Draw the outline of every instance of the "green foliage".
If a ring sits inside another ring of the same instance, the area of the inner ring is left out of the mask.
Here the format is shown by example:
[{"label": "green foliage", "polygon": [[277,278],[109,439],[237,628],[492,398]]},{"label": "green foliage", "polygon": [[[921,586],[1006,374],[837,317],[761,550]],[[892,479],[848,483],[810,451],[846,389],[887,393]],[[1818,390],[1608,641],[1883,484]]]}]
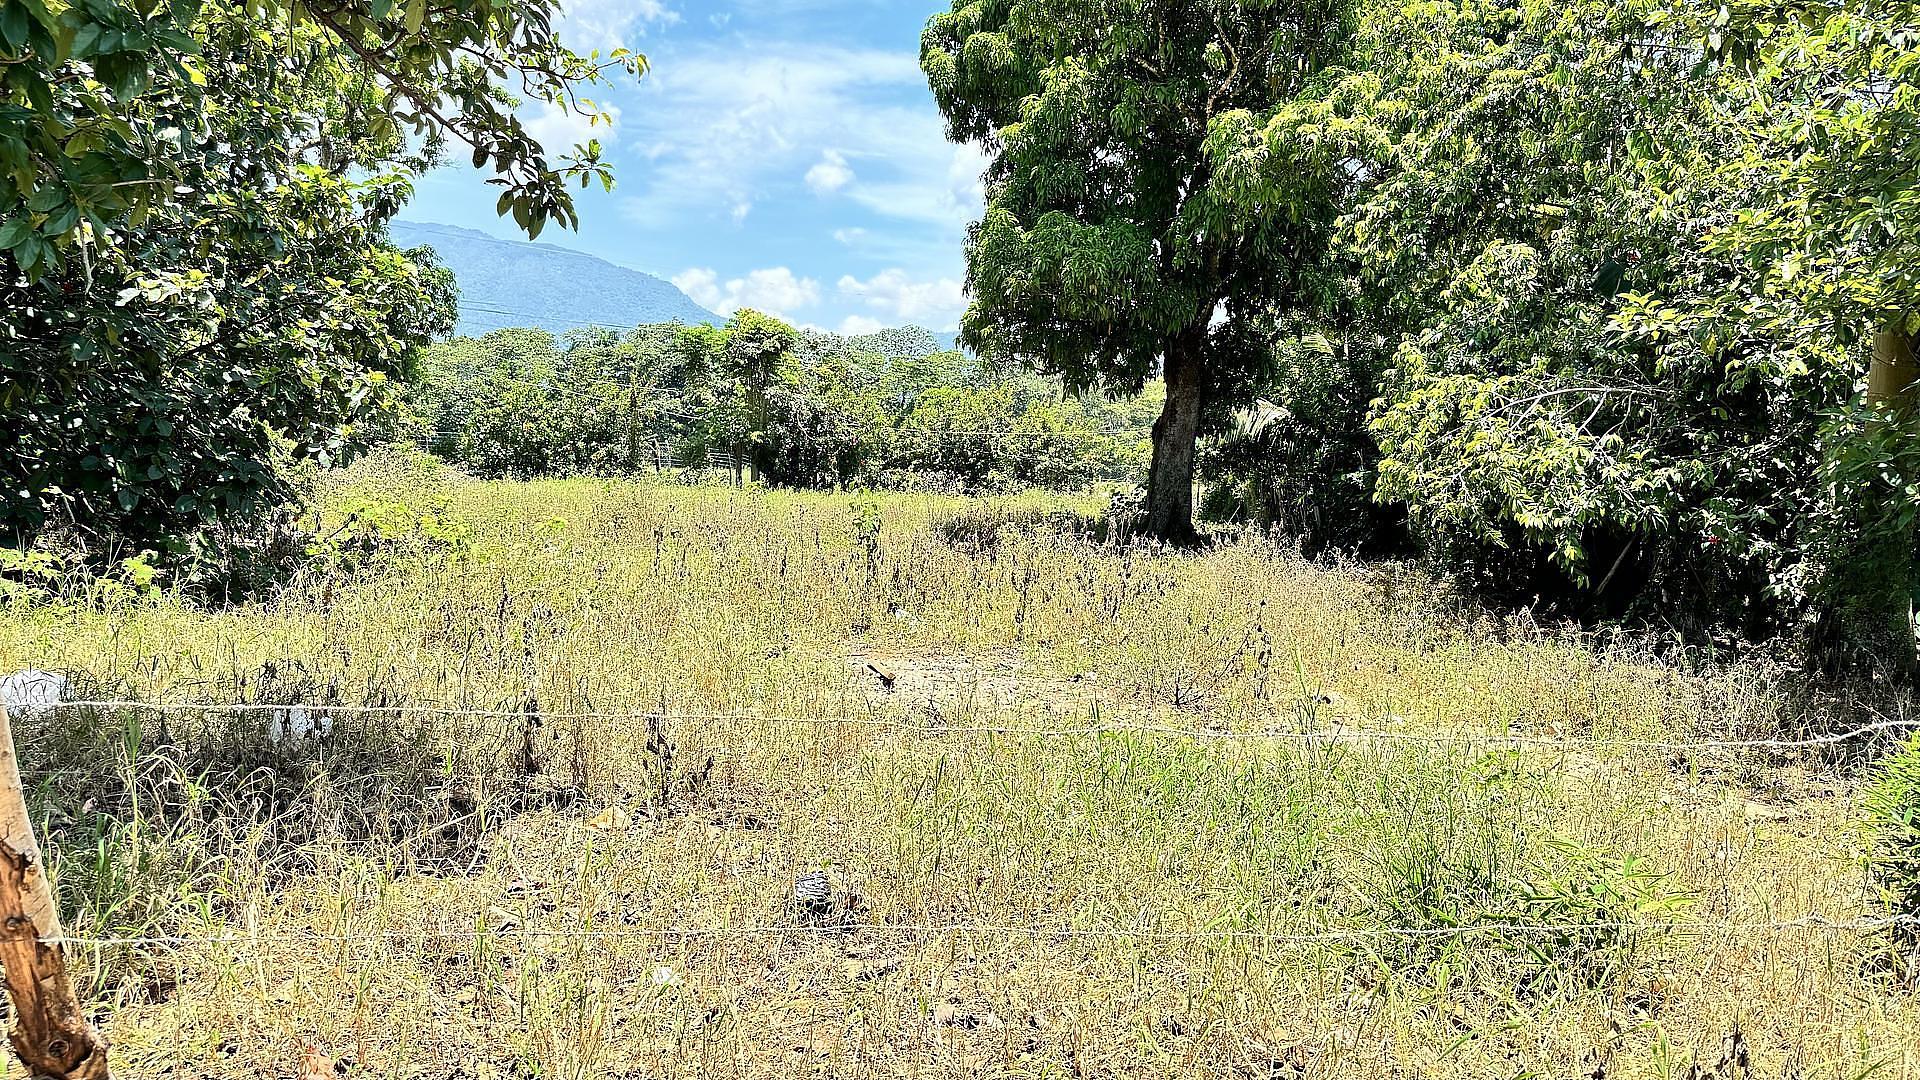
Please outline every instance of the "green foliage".
[{"label": "green foliage", "polygon": [[462,557],[470,547],[469,529],[461,522],[445,520],[441,512],[431,509],[422,511],[400,500],[361,497],[338,506],[339,521],[312,541],[307,550],[322,573],[334,577],[348,577],[374,564],[385,564],[404,559],[420,560]]},{"label": "green foliage", "polygon": [[1887,755],[1877,766],[1876,775],[1863,796],[1863,806],[1872,837],[1867,859],[1869,878],[1887,918],[1905,921],[1888,928],[1889,957],[1908,982],[1920,982],[1920,917],[1920,738],[1915,736]]},{"label": "green foliage", "polygon": [[[499,330],[478,340],[461,338],[424,351],[412,396],[428,428],[423,442],[433,452],[490,477],[602,473],[631,467],[633,418],[628,411],[635,377],[648,386],[667,366],[668,331],[618,340],[601,331],[578,334],[564,348],[544,329]],[[649,410],[657,397],[649,392],[644,408]],[[640,422],[651,422],[650,410]]]},{"label": "green foliage", "polygon": [[[1650,858],[1630,851],[1614,851],[1546,833],[1530,808],[1539,805],[1545,781],[1520,766],[1516,755],[1496,752],[1473,763],[1449,785],[1436,786],[1430,763],[1404,762],[1408,773],[1380,783],[1381,816],[1402,831],[1377,854],[1377,879],[1366,884],[1378,919],[1386,927],[1415,932],[1382,945],[1376,956],[1387,970],[1420,975],[1444,992],[1454,980],[1465,986],[1482,984],[1488,976],[1476,968],[1492,954],[1521,969],[1500,974],[1524,993],[1543,994],[1576,992],[1628,979],[1648,958],[1648,950],[1663,934],[1659,926],[1684,912],[1690,900]],[[1477,928],[1467,937],[1435,932],[1464,927]]]},{"label": "green foliage", "polygon": [[1149,485],[1149,530],[1170,540],[1189,534],[1193,443],[1209,405],[1220,414],[1251,399],[1254,377],[1269,358],[1251,334],[1271,310],[1300,304],[1343,191],[1354,178],[1321,108],[1326,76],[1346,51],[1347,5],[1341,0],[1249,4],[1225,0],[1176,0],[1093,6],[1061,0],[954,0],[951,11],[933,16],[922,38],[922,63],[953,138],[981,141],[990,151],[985,215],[968,236],[968,281],[974,300],[962,322],[963,338],[980,353],[1061,378],[1069,389],[1135,394],[1160,367],[1170,388]]},{"label": "green foliage", "polygon": [[725,327],[664,325],[640,328],[621,339],[605,332],[575,333],[562,343],[540,330],[505,330],[427,348],[411,398],[421,415],[425,448],[484,477],[609,474],[737,460],[744,471],[769,484],[814,488],[933,483],[972,489],[1029,486],[1070,489],[1137,476],[1145,462],[1147,421],[1158,403],[1153,394],[1122,403],[1063,396],[1032,375],[1007,376],[958,352],[935,352],[925,332],[847,338],[796,330],[761,313],[740,312]]},{"label": "green foliage", "polygon": [[[1356,523],[1346,547],[1391,540],[1396,508],[1421,550],[1502,596],[1587,616],[1700,614],[1694,625],[1760,635],[1809,626],[1822,650],[1870,655],[1881,668],[1910,655],[1916,489],[1900,414],[1861,399],[1868,338],[1920,306],[1911,285],[1911,95],[1846,92],[1912,78],[1911,44],[1891,30],[1912,8],[1880,4],[1830,24],[1788,4],[1730,10],[1468,0],[1444,4],[1360,6],[1347,66],[1290,108],[1309,145],[1338,153],[1354,183],[1340,195],[1334,237],[1310,274],[1312,304],[1256,339],[1276,360],[1251,384],[1268,405],[1245,412],[1213,454],[1216,511],[1285,525],[1317,547],[1328,533],[1318,514]],[[1390,512],[1371,519],[1348,510],[1364,489]]]},{"label": "green foliage", "polygon": [[157,599],[162,593],[164,573],[155,563],[156,554],[150,550],[119,559],[98,569],[76,551],[59,552],[43,549],[26,550],[0,547],[0,608],[8,604],[26,605],[53,601],[89,603],[103,605]]},{"label": "green foliage", "polygon": [[85,261],[138,251],[141,227],[150,216],[166,217],[182,195],[217,197],[232,181],[210,184],[204,167],[234,146],[208,137],[240,114],[269,115],[269,102],[236,93],[230,80],[237,72],[275,97],[294,87],[320,91],[326,100],[312,114],[298,107],[270,122],[289,126],[262,149],[320,163],[314,169],[336,174],[357,163],[360,145],[401,142],[404,128],[436,145],[452,138],[471,148],[474,168],[491,167],[502,192],[499,208],[535,236],[548,220],[576,223],[568,183],[610,179],[593,141],[554,161],[515,119],[503,79],[532,99],[579,108],[578,88],[602,81],[606,67],[639,74],[645,59],[620,50],[604,60],[572,53],[555,36],[555,6],[542,0],[488,0],[430,8],[421,0],[336,0],[324,3],[174,1],[129,5],[103,0],[9,0],[0,33],[10,57],[0,78],[0,246],[29,277],[50,271],[70,253]]},{"label": "green foliage", "polygon": [[943,473],[976,483],[993,473],[1001,458],[1010,454],[1009,440],[1002,437],[1014,413],[1012,388],[1005,386],[982,388],[931,388],[917,397],[911,409],[902,419],[898,434],[902,463],[911,470]]},{"label": "green foliage", "polygon": [[1838,9],[1799,0],[1750,0],[1716,10],[1656,5],[1649,18],[1667,34],[1702,44],[1732,76],[1716,85],[1737,142],[1706,180],[1731,185],[1744,196],[1705,238],[1708,249],[1730,256],[1740,275],[1722,297],[1739,302],[1734,312],[1747,319],[1786,328],[1796,307],[1820,310],[1857,335],[1890,320],[1913,320],[1920,294],[1920,189],[1913,184],[1914,162],[1920,158],[1920,48],[1912,39],[1920,8],[1913,0],[1880,0]]},{"label": "green foliage", "polygon": [[791,377],[791,352],[799,337],[795,328],[755,310],[738,312],[724,328],[696,327],[681,331],[675,341],[694,377],[690,397],[695,407],[696,444],[702,454],[713,448],[722,448],[764,475],[772,456],[772,395],[774,383]]},{"label": "green foliage", "polygon": [[[1633,55],[1634,14],[1614,4],[1533,5],[1495,2],[1374,10],[1364,30],[1372,60],[1363,110],[1379,131],[1378,176],[1343,220],[1341,250],[1364,282],[1386,355],[1370,427],[1379,449],[1377,496],[1407,505],[1412,532],[1429,551],[1519,595],[1603,591],[1617,583],[1618,560],[1633,552],[1642,569],[1658,563],[1662,543],[1679,527],[1684,484],[1712,479],[1675,456],[1692,456],[1700,428],[1666,424],[1674,409],[1705,398],[1703,413],[1722,407],[1711,384],[1676,393],[1647,350],[1619,339],[1608,324],[1623,285],[1643,280],[1679,238],[1647,225],[1625,142],[1658,131],[1676,74],[1662,52]],[[1435,53],[1410,54],[1393,46],[1411,35],[1447,43]]]},{"label": "green foliage", "polygon": [[[1060,363],[1102,374],[1099,334],[1164,333],[1155,308],[1183,296],[1166,271],[1211,269],[1210,247],[1247,297],[1209,316],[1203,351],[1232,391],[1207,378],[1216,442],[1207,454],[1211,514],[1285,528],[1316,549],[1394,547],[1403,516],[1421,548],[1515,597],[1551,598],[1585,614],[1646,611],[1686,597],[1752,628],[1786,625],[1808,594],[1788,585],[1806,552],[1817,502],[1799,447],[1825,446],[1826,412],[1847,400],[1843,350],[1830,339],[1756,356],[1686,357],[1654,340],[1632,311],[1645,291],[1720,273],[1695,240],[1750,183],[1717,192],[1706,179],[1739,139],[1702,100],[1727,82],[1673,30],[1648,29],[1643,7],[1472,0],[1445,4],[1362,4],[1314,19],[1280,5],[1223,13],[1195,3],[1182,21],[1153,4],[1130,10],[1097,48],[1085,13],[1043,5],[961,5],[929,26],[924,61],[956,134],[997,140],[989,210],[970,247],[978,344],[1033,359],[1022,326],[1042,340],[1096,321]],[[1153,118],[1237,63],[1267,72],[1292,48],[1307,55],[1257,90],[1224,75],[1220,94],[1157,126]],[[1279,31],[1257,53],[1239,49],[1234,21],[1284,17],[1326,30],[1312,46]],[[1203,128],[1201,166],[1160,170],[1166,139]],[[1179,230],[1158,242],[1149,208],[1179,202]],[[1134,371],[1175,365],[1177,351],[1154,345]]]},{"label": "green foliage", "polygon": [[[1651,170],[1673,194],[1660,207],[1696,205],[1700,255],[1658,288],[1635,297],[1620,321],[1656,344],[1668,362],[1723,365],[1728,382],[1773,400],[1766,422],[1793,440],[1756,440],[1787,467],[1779,485],[1754,500],[1765,512],[1803,524],[1764,554],[1774,594],[1807,614],[1817,655],[1832,666],[1910,677],[1915,663],[1911,602],[1920,578],[1913,555],[1920,490],[1911,447],[1912,371],[1887,354],[1911,353],[1920,322],[1920,201],[1913,179],[1920,118],[1920,52],[1911,35],[1920,8],[1906,0],[1872,3],[1841,11],[1791,2],[1730,5],[1715,12],[1656,6],[1649,20],[1668,35],[1705,44],[1714,107],[1710,126],[1720,143],[1712,158],[1686,158],[1687,172]],[[1766,531],[1743,523],[1736,538],[1772,541]]]},{"label": "green foliage", "polygon": [[1855,402],[1828,415],[1819,442],[1826,449],[1813,476],[1817,498],[1809,512],[1803,560],[1786,586],[1806,596],[1819,618],[1811,638],[1821,659],[1836,669],[1900,675],[1911,665],[1914,652],[1913,608],[1920,594],[1920,462],[1920,417],[1895,415]]},{"label": "green foliage", "polygon": [[386,225],[411,193],[409,177],[439,162],[448,140],[465,141],[503,189],[500,208],[532,233],[551,220],[574,224],[569,182],[609,178],[591,143],[569,158],[549,157],[514,117],[503,79],[533,100],[567,102],[611,67],[637,73],[643,61],[624,54],[600,62],[569,53],[554,36],[551,6],[536,0],[494,0],[444,7],[379,0],[328,4],[13,2],[0,23],[0,308],[0,482],[0,539],[24,545],[51,530],[74,536],[104,554],[118,544],[156,548],[176,560],[261,517],[292,494],[285,467],[299,461],[336,462],[368,444],[415,349],[452,326],[453,282],[425,252],[401,252],[388,242]]},{"label": "green foliage", "polygon": [[49,551],[23,551],[12,548],[0,548],[0,600],[11,602],[28,602],[50,598],[61,576],[61,561]]},{"label": "green foliage", "polygon": [[1312,329],[1278,338],[1271,371],[1262,381],[1263,397],[1236,413],[1227,427],[1209,445],[1203,459],[1208,488],[1202,511],[1209,520],[1244,522],[1300,540],[1304,552],[1392,550],[1400,541],[1396,509],[1374,499],[1377,449],[1363,421],[1378,380],[1375,352],[1361,332],[1336,342]]},{"label": "green foliage", "polygon": [[[997,152],[989,170],[989,207],[969,242],[969,279],[978,297],[963,324],[966,338],[985,353],[1028,361],[1074,385],[1135,392],[1144,384],[1171,334],[1207,323],[1221,302],[1235,319],[1268,302],[1294,262],[1291,246],[1325,206],[1325,176],[1291,169],[1255,141],[1285,99],[1301,93],[1341,46],[1339,7],[1325,4],[1151,3],[1098,12],[1070,3],[1013,4],[958,0],[950,12],[933,17],[923,39],[922,62],[954,137],[987,140]],[[1286,213],[1254,215],[1239,212],[1260,185]],[[1274,120],[1275,137],[1291,129]]]}]

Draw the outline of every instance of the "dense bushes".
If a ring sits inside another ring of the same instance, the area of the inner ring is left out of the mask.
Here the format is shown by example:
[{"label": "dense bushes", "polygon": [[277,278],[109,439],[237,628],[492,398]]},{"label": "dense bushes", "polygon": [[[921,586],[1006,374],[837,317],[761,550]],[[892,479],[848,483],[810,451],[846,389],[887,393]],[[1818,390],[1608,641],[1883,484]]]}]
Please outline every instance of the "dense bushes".
[{"label": "dense bushes", "polygon": [[896,333],[855,339],[797,329],[750,310],[723,327],[648,326],[619,337],[607,331],[576,332],[560,340],[541,330],[501,330],[479,339],[460,338],[425,350],[413,390],[418,438],[427,450],[484,476],[610,474],[717,463],[773,485],[819,488],[864,484],[936,484],[972,490],[1018,486],[1078,489],[1099,481],[1132,482],[1145,466],[1150,418],[1158,404],[1149,397],[1121,403],[1063,395],[1038,377],[1000,373],[961,353],[939,350],[926,335]]},{"label": "dense bushes", "polygon": [[[1354,55],[1312,110],[1313,139],[1338,149],[1356,178],[1303,297],[1276,298],[1256,409],[1213,417],[1213,513],[1279,524],[1318,547],[1411,547],[1501,599],[1576,617],[1648,619],[1698,638],[1793,636],[1829,669],[1911,676],[1920,488],[1912,356],[1920,298],[1912,271],[1920,206],[1913,179],[1913,4],[1898,0],[1839,15],[1789,4],[1739,11],[1591,2],[1544,6],[1491,2],[1356,8]],[[1252,156],[1283,154],[1285,133],[1271,131]]]},{"label": "dense bushes", "polygon": [[1890,923],[1885,939],[1887,960],[1898,977],[1920,986],[1920,918],[1920,737],[1914,737],[1882,760],[1863,800],[1872,832],[1868,856],[1869,881]]}]

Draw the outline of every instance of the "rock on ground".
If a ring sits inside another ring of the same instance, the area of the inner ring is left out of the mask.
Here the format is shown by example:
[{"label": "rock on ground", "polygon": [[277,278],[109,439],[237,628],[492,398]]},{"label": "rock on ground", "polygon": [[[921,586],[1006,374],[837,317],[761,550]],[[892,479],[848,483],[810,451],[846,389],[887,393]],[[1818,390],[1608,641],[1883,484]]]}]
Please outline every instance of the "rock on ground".
[{"label": "rock on ground", "polygon": [[0,702],[13,717],[30,717],[46,712],[68,699],[71,684],[66,676],[35,669],[27,669],[0,678]]}]

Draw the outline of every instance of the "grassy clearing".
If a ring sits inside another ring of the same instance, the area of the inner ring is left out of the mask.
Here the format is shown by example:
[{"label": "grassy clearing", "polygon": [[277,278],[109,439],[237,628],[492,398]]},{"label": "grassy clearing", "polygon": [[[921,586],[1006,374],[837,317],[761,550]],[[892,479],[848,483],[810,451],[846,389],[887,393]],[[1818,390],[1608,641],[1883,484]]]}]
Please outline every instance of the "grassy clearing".
[{"label": "grassy clearing", "polygon": [[[1769,735],[1850,720],[1789,704],[1759,667],[1686,675],[1630,650],[1482,618],[1406,567],[1316,569],[1260,542],[1171,556],[1097,543],[1069,501],[801,495],[583,482],[484,484],[389,465],[333,481],[326,505],[359,509],[333,564],[274,605],[208,613],[168,603],[41,607],[0,616],[0,665],[69,671],[87,696],[162,701],[454,706],[541,714],[537,730],[512,717],[341,714],[326,737],[272,747],[258,715],[75,710],[18,724],[75,937],[236,937],[227,943],[120,943],[80,949],[122,1076],[291,1076],[303,1045],[317,1043],[360,1075],[408,1077],[901,1076],[909,1075],[1322,1077],[1733,1076],[1741,1053],[1761,1076],[1920,1075],[1920,1002],[1873,971],[1858,932],[1746,927],[1811,913],[1867,915],[1853,766],[1829,755],[1649,751],[1624,740]],[[1123,730],[1148,724],[1214,734],[1470,730],[1588,737],[1579,747],[1201,737]],[[768,715],[637,720],[576,715],[625,711]],[[826,901],[796,904],[795,879],[824,870]],[[1055,736],[955,728],[1108,729]]]}]

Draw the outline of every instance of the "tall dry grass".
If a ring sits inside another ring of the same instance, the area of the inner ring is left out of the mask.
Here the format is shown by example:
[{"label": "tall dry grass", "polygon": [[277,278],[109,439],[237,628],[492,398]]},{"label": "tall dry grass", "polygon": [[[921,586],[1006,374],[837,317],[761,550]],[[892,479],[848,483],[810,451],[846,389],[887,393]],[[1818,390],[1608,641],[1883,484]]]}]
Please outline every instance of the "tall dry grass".
[{"label": "tall dry grass", "polygon": [[[566,1078],[684,1076],[1730,1077],[1920,1075],[1920,1005],[1872,961],[1872,934],[1826,927],[1759,928],[1816,912],[1846,920],[1874,914],[1861,869],[1858,751],[1656,750],[1634,744],[1828,729],[1862,714],[1816,710],[1761,665],[1685,670],[1645,649],[1488,617],[1409,566],[1315,567],[1253,539],[1183,555],[1101,542],[1087,506],[1064,500],[811,495],[591,482],[480,483],[387,462],[330,481],[327,559],[272,604],[209,612],[169,599],[17,607],[0,617],[0,666],[63,670],[86,697],[117,700],[373,706],[395,711],[337,714],[326,736],[273,745],[261,713],[75,708],[18,724],[72,935],[125,940],[76,947],[123,1076],[287,1076],[312,1043],[361,1076]],[[1445,732],[1488,736],[1438,744],[1376,736]],[[410,712],[420,705],[495,711],[489,716]],[[1513,744],[1513,732],[1570,741]]]}]

